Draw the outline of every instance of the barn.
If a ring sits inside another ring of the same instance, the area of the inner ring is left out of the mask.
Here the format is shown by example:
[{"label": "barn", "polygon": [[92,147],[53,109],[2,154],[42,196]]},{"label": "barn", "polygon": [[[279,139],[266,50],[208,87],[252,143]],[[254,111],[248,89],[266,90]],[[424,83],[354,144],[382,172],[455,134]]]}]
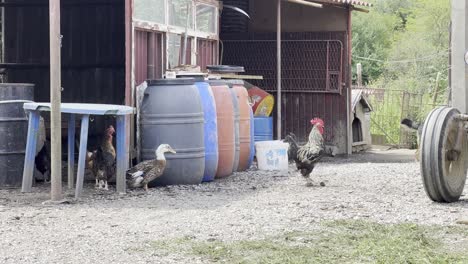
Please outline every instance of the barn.
[{"label": "barn", "polygon": [[[244,66],[248,73],[265,76],[263,80],[252,81],[258,86],[277,96],[276,136],[280,137],[288,132],[293,132],[301,138],[305,138],[309,128],[309,120],[313,117],[320,117],[325,120],[327,144],[338,153],[350,153],[352,148],[351,127],[351,15],[353,10],[362,11],[370,4],[355,0],[313,0],[320,8],[307,5],[308,1],[292,0],[273,1],[269,0],[227,0],[222,2],[214,0],[61,0],[62,66],[62,102],[101,103],[135,105],[135,87],[147,78],[161,78],[166,70],[180,63],[199,65],[202,69],[211,64],[231,64]],[[0,3],[1,27],[1,43],[0,70],[2,82],[35,83],[35,101],[49,101],[50,80],[49,41],[49,19],[48,0],[5,0]],[[111,120],[96,118],[90,128],[90,144]],[[134,139],[135,123],[132,118],[127,127],[132,133],[129,140],[131,157],[135,156]],[[277,43],[281,43],[281,89],[278,89]],[[224,8],[222,4],[240,7],[250,14],[251,19]],[[280,7],[281,28],[280,41],[277,41],[278,7]],[[67,120],[63,119],[62,129],[67,129]]]},{"label": "barn", "polygon": [[[307,5],[307,1],[281,1],[279,5],[276,1],[262,0],[225,0],[224,4],[236,5],[247,9],[251,16],[250,20],[236,16],[231,12],[221,17],[222,64],[244,65],[248,73],[262,75],[265,79],[253,83],[274,95],[280,104],[276,106],[274,120],[277,128],[275,132],[277,137],[292,132],[305,141],[310,127],[309,119],[320,116],[325,122],[325,137],[329,150],[337,154],[350,154],[352,150],[351,113],[351,25],[352,11],[368,11],[362,8],[371,6],[367,2],[351,0],[313,0],[314,6]],[[278,64],[277,47],[278,39],[281,44],[281,56]],[[278,67],[281,67],[281,88],[278,90]]]}]

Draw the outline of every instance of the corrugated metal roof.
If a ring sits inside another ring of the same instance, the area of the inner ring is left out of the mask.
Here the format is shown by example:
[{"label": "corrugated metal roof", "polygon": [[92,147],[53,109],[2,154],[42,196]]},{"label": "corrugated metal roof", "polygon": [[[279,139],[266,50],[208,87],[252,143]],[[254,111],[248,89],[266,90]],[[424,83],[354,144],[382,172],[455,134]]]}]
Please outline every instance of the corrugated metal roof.
[{"label": "corrugated metal roof", "polygon": [[364,1],[356,0],[321,0],[316,2],[326,2],[338,4],[344,4],[355,5],[367,7],[371,7],[372,5],[373,4]]},{"label": "corrugated metal roof", "polygon": [[358,103],[361,102],[367,109],[368,107],[370,111],[372,111],[372,107],[366,98],[363,92],[363,90],[359,89],[353,89],[352,92],[352,111],[354,114],[355,110],[355,109]]}]

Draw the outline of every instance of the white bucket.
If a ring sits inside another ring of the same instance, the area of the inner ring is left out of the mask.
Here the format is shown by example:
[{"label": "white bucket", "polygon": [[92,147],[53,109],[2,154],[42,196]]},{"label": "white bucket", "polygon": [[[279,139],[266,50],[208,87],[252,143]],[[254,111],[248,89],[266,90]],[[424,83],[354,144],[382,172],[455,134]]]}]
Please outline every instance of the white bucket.
[{"label": "white bucket", "polygon": [[281,141],[262,141],[255,143],[257,161],[259,170],[274,171],[288,171],[288,156],[287,151],[288,153],[289,144]]}]

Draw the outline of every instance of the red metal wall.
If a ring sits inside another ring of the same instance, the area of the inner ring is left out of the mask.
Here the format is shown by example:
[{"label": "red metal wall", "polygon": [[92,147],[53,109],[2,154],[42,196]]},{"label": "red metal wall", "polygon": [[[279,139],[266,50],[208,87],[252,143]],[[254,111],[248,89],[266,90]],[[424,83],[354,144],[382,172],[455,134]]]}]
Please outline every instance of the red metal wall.
[{"label": "red metal wall", "polygon": [[162,78],[163,74],[164,66],[163,66],[165,61],[163,51],[163,34],[158,32],[152,32],[140,30],[135,30],[135,49],[134,53],[135,59],[135,85],[139,85],[144,81],[148,79],[155,79]]},{"label": "red metal wall", "polygon": [[198,39],[197,54],[197,65],[199,65],[203,71],[204,70],[205,70],[207,65],[212,65],[217,64],[217,41],[211,40],[202,39]]}]

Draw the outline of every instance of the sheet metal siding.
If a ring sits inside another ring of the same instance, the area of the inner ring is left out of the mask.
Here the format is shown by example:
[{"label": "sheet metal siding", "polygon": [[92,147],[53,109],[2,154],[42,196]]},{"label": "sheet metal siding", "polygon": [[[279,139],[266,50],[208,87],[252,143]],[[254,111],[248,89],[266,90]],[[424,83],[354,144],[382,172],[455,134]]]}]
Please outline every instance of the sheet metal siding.
[{"label": "sheet metal siding", "polygon": [[[349,89],[348,79],[349,73],[349,67],[347,67],[348,50],[346,38],[346,32],[305,32],[303,33],[287,33],[283,34],[283,40],[337,40],[343,42],[343,53],[341,82],[346,83],[346,86],[342,88],[341,94],[333,93],[320,93],[314,92],[314,87],[309,87],[309,91],[295,91],[294,87],[283,91],[282,104],[282,134],[284,135],[290,132],[294,133],[304,142],[310,130],[310,120],[315,117],[319,117],[323,119],[325,123],[325,139],[327,142],[341,147],[346,146],[346,140],[347,130],[346,126],[347,116],[346,89]],[[235,65],[245,57],[254,58],[258,54],[249,54],[247,51],[242,54],[235,54],[225,51],[223,64]],[[274,35],[270,33],[259,34],[227,36],[228,39],[244,39],[267,40],[274,39]],[[274,45],[268,49],[272,55],[267,56],[263,55],[262,61],[266,68],[272,68],[266,65],[276,65],[276,50]],[[276,100],[276,86],[264,86],[261,81],[256,84],[274,95]],[[276,76],[275,68],[264,74],[271,77]],[[302,74],[297,75],[296,78],[308,78],[309,72],[306,71]],[[229,51],[229,41],[224,41],[224,49]],[[251,73],[256,69],[249,69],[249,65],[245,65],[247,73]],[[283,71],[288,71],[288,66],[283,64]],[[275,124],[276,122],[276,115],[273,115]]]},{"label": "sheet metal siding", "polygon": [[[76,1],[62,0],[61,29],[63,37],[62,42],[62,102],[75,102],[124,104],[125,88],[125,9],[123,0],[107,1],[98,1],[94,4],[76,4]],[[49,101],[50,96],[49,77],[49,17],[47,1],[41,0],[34,3],[44,3],[44,5],[24,6],[11,6],[5,8],[5,63],[20,63],[24,65],[7,66],[7,82],[29,82],[35,84],[35,101]],[[92,133],[103,130],[104,122],[100,122],[96,129],[92,129]]]},{"label": "sheet metal siding", "polygon": [[197,48],[198,46],[197,59],[197,65],[199,65],[200,66],[202,70],[206,70],[206,66],[208,65],[212,65],[216,64],[217,60],[217,58],[216,54],[217,48],[216,49],[217,42],[212,40],[198,39],[198,43]]},{"label": "sheet metal siding", "polygon": [[162,78],[163,71],[164,57],[162,44],[163,42],[163,34],[158,32],[153,32],[137,29],[135,32],[135,85],[139,85],[144,81],[148,79],[155,79]]}]

